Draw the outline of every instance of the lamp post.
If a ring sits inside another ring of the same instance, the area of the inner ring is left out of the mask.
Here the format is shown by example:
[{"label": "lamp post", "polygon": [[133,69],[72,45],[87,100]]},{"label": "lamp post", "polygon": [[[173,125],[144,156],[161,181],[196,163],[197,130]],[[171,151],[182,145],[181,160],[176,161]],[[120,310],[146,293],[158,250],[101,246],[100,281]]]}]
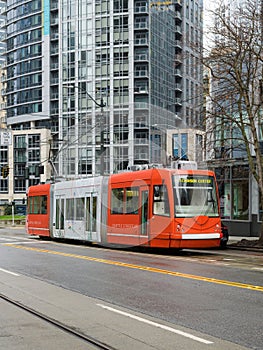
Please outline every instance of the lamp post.
[{"label": "lamp post", "polygon": [[95,103],[95,105],[101,108],[100,125],[100,174],[103,175],[104,175],[104,137],[103,118],[103,109],[106,105],[102,97],[99,104],[85,89],[84,89],[76,85],[75,86],[71,85],[67,86],[70,88],[75,88],[81,91],[86,94],[87,97]]}]

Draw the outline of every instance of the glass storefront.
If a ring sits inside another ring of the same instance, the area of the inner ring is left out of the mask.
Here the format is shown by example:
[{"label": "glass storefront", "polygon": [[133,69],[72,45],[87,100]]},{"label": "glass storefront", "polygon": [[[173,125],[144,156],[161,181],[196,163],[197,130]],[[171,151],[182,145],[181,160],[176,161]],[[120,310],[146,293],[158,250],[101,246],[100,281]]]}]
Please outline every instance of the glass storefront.
[{"label": "glass storefront", "polygon": [[246,221],[250,219],[249,214],[249,167],[245,165],[238,165],[236,166],[226,166],[223,168],[216,168],[215,170],[217,178],[219,191],[221,218],[227,220],[246,220]]}]

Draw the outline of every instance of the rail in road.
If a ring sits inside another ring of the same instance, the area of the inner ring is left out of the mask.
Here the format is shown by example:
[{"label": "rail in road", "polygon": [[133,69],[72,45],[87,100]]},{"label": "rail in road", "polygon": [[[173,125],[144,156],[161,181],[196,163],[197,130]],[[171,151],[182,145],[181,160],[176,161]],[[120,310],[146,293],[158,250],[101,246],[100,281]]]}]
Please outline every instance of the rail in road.
[{"label": "rail in road", "polygon": [[37,311],[19,302],[14,300],[7,296],[0,293],[0,298],[5,301],[15,306],[19,309],[23,310],[32,315],[63,331],[83,341],[88,345],[94,346],[93,347],[93,349],[108,350],[116,350],[116,349],[106,344],[101,343],[100,341],[92,337],[82,333],[73,328],[68,326]]},{"label": "rail in road", "polygon": [[[0,270],[1,278],[0,284],[2,293],[0,293],[1,299],[28,313],[33,317],[29,323],[33,326],[34,318],[38,318],[67,333],[84,342],[83,346],[79,345],[71,348],[80,349],[131,350],[137,348],[141,350],[173,350],[177,348],[184,350],[191,348],[198,350],[206,348],[210,350],[245,350],[245,347],[202,333],[153,318],[130,310],[126,310],[115,305],[111,305],[102,301],[87,297],[60,287],[6,270]],[[38,349],[55,349],[55,342],[49,346],[49,338],[39,340]],[[34,350],[30,343],[34,336],[32,332],[30,338],[23,337],[23,343],[26,349]],[[5,331],[4,319],[7,315],[1,315],[0,320],[1,332]],[[24,347],[10,347],[6,341],[5,350],[20,350]],[[16,323],[17,328],[21,327],[17,318]],[[65,350],[70,348],[65,344]],[[14,333],[17,331],[14,326]]]}]

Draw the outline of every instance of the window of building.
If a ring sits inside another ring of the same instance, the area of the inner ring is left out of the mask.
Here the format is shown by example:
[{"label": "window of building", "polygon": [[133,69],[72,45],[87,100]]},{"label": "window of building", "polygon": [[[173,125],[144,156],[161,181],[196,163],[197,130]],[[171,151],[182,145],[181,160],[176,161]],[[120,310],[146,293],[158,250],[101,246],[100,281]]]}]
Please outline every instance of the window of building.
[{"label": "window of building", "polygon": [[8,193],[8,179],[0,179],[0,193]]},{"label": "window of building", "polygon": [[8,151],[7,147],[3,146],[0,146],[0,162],[3,163],[7,163],[8,161]]},{"label": "window of building", "polygon": [[34,135],[28,135],[28,148],[35,148],[40,146],[40,135],[38,134]]},{"label": "window of building", "polygon": [[30,162],[34,161],[38,161],[39,163],[40,159],[40,150],[38,149],[34,150],[33,148],[32,150],[28,150],[28,161]]},{"label": "window of building", "polygon": [[173,134],[172,138],[173,144],[173,157],[183,159],[188,159],[188,135],[187,133],[183,133],[181,134]]},{"label": "window of building", "polygon": [[237,220],[249,220],[249,170],[248,166],[240,165],[241,166],[225,167],[216,169],[216,174],[218,186],[220,201],[220,211],[222,219]]},{"label": "window of building", "polygon": [[115,13],[120,12],[124,12],[128,11],[128,0],[114,0],[113,7],[113,9]]},{"label": "window of building", "polygon": [[26,191],[26,180],[24,179],[15,179],[14,184],[14,192],[17,193],[22,193]]},{"label": "window of building", "polygon": [[240,220],[248,220],[249,218],[249,186],[248,179],[243,179],[245,180],[233,180],[233,219]]}]

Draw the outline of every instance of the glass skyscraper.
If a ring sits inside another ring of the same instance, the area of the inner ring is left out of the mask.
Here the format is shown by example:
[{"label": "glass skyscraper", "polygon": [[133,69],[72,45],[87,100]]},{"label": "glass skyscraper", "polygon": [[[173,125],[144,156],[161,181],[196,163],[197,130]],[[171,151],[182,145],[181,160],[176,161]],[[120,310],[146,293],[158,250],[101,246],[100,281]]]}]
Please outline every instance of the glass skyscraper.
[{"label": "glass skyscraper", "polygon": [[203,0],[181,0],[161,1],[139,0],[6,0],[6,65],[5,88],[7,123],[13,129],[49,128],[53,136],[51,143],[47,142],[47,147],[51,147],[50,155],[57,174],[67,177],[81,177],[89,174],[110,173],[125,169],[130,165],[148,162],[163,162],[162,151],[165,144],[163,140],[166,128],[179,127],[200,127],[202,123],[202,67],[200,61],[202,50],[202,22]]}]

